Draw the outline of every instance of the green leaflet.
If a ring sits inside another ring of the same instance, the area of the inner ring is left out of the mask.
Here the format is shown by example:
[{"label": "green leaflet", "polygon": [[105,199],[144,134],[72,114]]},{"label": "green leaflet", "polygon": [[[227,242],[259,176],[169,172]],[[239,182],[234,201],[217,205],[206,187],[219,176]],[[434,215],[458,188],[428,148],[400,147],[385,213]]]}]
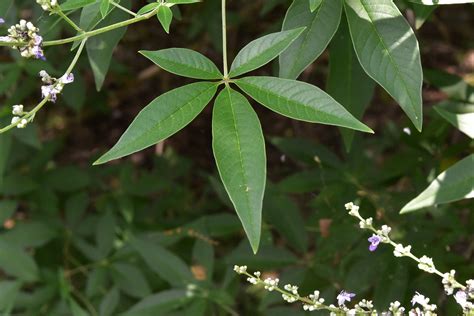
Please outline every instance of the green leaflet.
[{"label": "green leaflet", "polygon": [[147,316],[168,315],[173,310],[179,307],[186,305],[190,300],[186,295],[186,290],[179,290],[173,289],[160,292],[146,297],[136,304],[132,306],[129,310],[124,313],[120,314],[120,316]]},{"label": "green leaflet", "polygon": [[4,272],[8,275],[12,276],[24,281],[31,282],[38,280],[39,276],[39,270],[32,256],[16,244],[0,239],[0,266]]},{"label": "green leaflet", "polygon": [[[343,20],[330,46],[330,58],[329,73],[327,83],[327,91],[332,97],[346,108],[356,119],[361,119],[373,96],[375,83],[371,78],[367,76],[361,67],[354,52],[348,28],[347,21]],[[340,130],[346,150],[349,151],[351,147],[354,135],[354,131],[341,128]]]},{"label": "green leaflet", "polygon": [[323,0],[309,0],[310,10],[312,12],[314,12],[320,5],[322,1]]},{"label": "green leaflet", "polygon": [[304,229],[305,223],[300,210],[296,204],[287,196],[278,192],[277,190],[269,190],[266,195],[264,201],[264,217],[288,242],[294,249],[303,253],[307,251],[308,243],[307,234]]},{"label": "green leaflet", "polygon": [[86,6],[95,2],[97,2],[94,0],[68,0],[66,1],[60,5],[61,10],[66,11],[68,11],[78,9]]},{"label": "green leaflet", "polygon": [[214,63],[205,56],[195,51],[184,48],[171,48],[155,51],[140,51],[141,54],[165,70],[178,75],[196,79],[212,80],[213,79],[221,79],[223,76]]},{"label": "green leaflet", "polygon": [[392,0],[346,0],[345,7],[352,39],[357,56],[366,73],[378,83],[397,101],[419,131],[422,129],[422,99],[421,95],[422,73],[419,48],[417,40],[413,31]]},{"label": "green leaflet", "polygon": [[15,305],[15,301],[20,291],[21,286],[21,282],[17,281],[0,281],[0,311],[6,315],[10,315],[10,313],[13,309]]},{"label": "green leaflet", "polygon": [[442,5],[457,4],[470,3],[474,3],[474,0],[407,0],[414,3],[415,3],[427,5]]},{"label": "green leaflet", "polygon": [[151,270],[155,272],[164,280],[171,284],[176,286],[186,284],[193,280],[192,273],[182,259],[160,245],[145,240],[134,238],[130,242],[131,246],[139,253]]},{"label": "green leaflet", "polygon": [[140,298],[148,295],[152,292],[149,284],[142,271],[134,265],[126,263],[122,263],[118,262],[110,266],[110,269],[106,270],[110,273],[115,285],[119,287],[122,291],[128,295],[136,298]]},{"label": "green leaflet", "polygon": [[143,15],[154,10],[154,9],[160,5],[158,2],[153,2],[155,3],[150,3],[144,6],[137,11],[137,15]]},{"label": "green leaflet", "polygon": [[296,29],[269,34],[253,41],[246,45],[237,55],[232,63],[229,75],[231,77],[235,77],[256,69],[268,63],[279,55],[306,29],[303,27]]},{"label": "green leaflet", "polygon": [[321,3],[314,12],[309,11],[308,0],[295,0],[287,11],[283,24],[282,30],[288,30],[306,26],[306,30],[280,55],[279,63],[280,67],[280,72],[279,76],[283,78],[296,79],[306,67],[312,63],[324,50],[337,30],[340,20],[342,9],[342,5],[341,0],[322,0]]},{"label": "green leaflet", "polygon": [[217,84],[206,82],[197,82],[170,91],[156,98],[140,112],[116,144],[106,153],[95,162],[95,165],[100,164],[123,157],[153,145],[177,132],[188,124],[200,113],[213,97],[217,89]]},{"label": "green leaflet", "polygon": [[109,0],[101,0],[100,9],[100,11],[102,18],[105,18],[106,16],[109,12],[110,3]]},{"label": "green leaflet", "polygon": [[120,299],[120,293],[117,287],[114,287],[104,296],[100,304],[99,309],[100,316],[112,316],[119,303]]},{"label": "green leaflet", "polygon": [[474,104],[470,104],[453,101],[445,101],[441,103],[434,106],[435,111],[446,120],[462,132],[468,136],[472,139],[474,139]]},{"label": "green leaflet", "polygon": [[10,154],[12,146],[12,135],[8,134],[1,134],[0,137],[0,192],[3,185],[4,173],[6,169],[8,158]]},{"label": "green leaflet", "polygon": [[295,119],[308,122],[339,126],[353,129],[365,132],[373,132],[370,128],[360,122],[343,107],[327,94],[315,86],[300,81],[270,77],[258,76],[260,77],[247,77],[236,80],[236,84],[245,92],[258,102],[270,109],[282,115]]},{"label": "green leaflet", "polygon": [[161,5],[158,9],[157,15],[158,19],[166,33],[169,33],[171,22],[172,22],[173,14],[170,8],[164,5]]},{"label": "green leaflet", "polygon": [[220,177],[241,221],[254,253],[258,250],[261,232],[262,204],[266,180],[266,159],[264,139],[260,123],[256,114],[244,96],[228,87],[219,94],[215,102],[212,121],[213,150]]},{"label": "green leaflet", "polygon": [[420,194],[403,207],[400,213],[406,213],[430,206],[447,203],[464,199],[474,198],[474,154],[473,154],[461,160],[443,172]]},{"label": "green leaflet", "polygon": [[168,0],[165,2],[169,3],[176,4],[189,4],[201,2],[201,0]]},{"label": "green leaflet", "polygon": [[[90,64],[93,71],[97,91],[100,90],[102,86],[109,68],[114,49],[122,38],[126,31],[126,26],[91,38],[86,43],[86,48]],[[128,17],[126,13],[120,10],[112,10],[98,26],[102,26],[111,24],[122,21]],[[96,10],[100,11],[99,7],[100,3],[96,3],[83,9],[83,16],[87,10],[92,13]],[[130,7],[129,1],[123,1],[122,5],[126,7]],[[84,24],[88,25],[84,17],[84,23],[81,15],[81,26]],[[88,22],[93,23],[97,18],[97,17]],[[84,27],[84,29],[88,29],[88,27]]]}]

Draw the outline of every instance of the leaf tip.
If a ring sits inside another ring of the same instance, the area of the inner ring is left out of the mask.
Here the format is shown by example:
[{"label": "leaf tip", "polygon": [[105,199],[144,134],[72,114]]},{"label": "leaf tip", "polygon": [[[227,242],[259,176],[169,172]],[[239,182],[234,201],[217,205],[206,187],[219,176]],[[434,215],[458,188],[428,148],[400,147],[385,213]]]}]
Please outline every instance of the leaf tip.
[{"label": "leaf tip", "polygon": [[252,241],[250,242],[253,254],[256,255],[258,251],[259,247],[259,240],[255,240],[257,241]]},{"label": "leaf tip", "polygon": [[104,164],[111,160],[112,159],[108,159],[107,154],[106,152],[105,154],[100,157],[95,161],[91,164],[94,166],[95,166],[99,165]]}]

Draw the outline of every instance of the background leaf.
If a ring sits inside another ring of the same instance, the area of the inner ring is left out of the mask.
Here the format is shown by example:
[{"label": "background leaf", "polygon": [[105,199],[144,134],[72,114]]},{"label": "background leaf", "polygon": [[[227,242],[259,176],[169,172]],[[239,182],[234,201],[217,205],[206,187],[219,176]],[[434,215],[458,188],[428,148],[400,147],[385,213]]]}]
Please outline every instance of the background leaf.
[{"label": "background leaf", "polygon": [[421,95],[422,79],[422,73],[419,48],[417,40],[413,31],[392,0],[345,0],[345,9],[349,24],[350,33],[358,59],[366,73],[382,86],[399,104],[420,132],[422,127],[422,99]]},{"label": "background leaf", "polygon": [[[360,120],[369,104],[374,92],[375,83],[371,78],[367,76],[361,67],[353,49],[348,27],[346,20],[343,18],[330,46],[330,58],[329,71],[327,83],[327,91],[335,100],[341,104],[356,118]],[[340,130],[346,150],[350,150],[354,136],[354,131],[342,128]]]},{"label": "background leaf", "polygon": [[39,271],[38,267],[32,257],[32,256],[27,253],[20,247],[14,244],[8,242],[0,238],[0,268],[6,273],[11,276],[16,277],[21,280],[30,282],[38,280],[39,275]]},{"label": "background leaf", "polygon": [[282,53],[279,60],[280,70],[279,76],[283,78],[296,79],[306,67],[312,63],[324,50],[337,30],[340,20],[342,9],[342,4],[341,0],[322,0],[321,3],[314,12],[309,11],[308,0],[295,0],[287,11],[283,24],[282,31],[289,30],[301,27],[306,27],[305,31]]},{"label": "background leaf", "polygon": [[[110,31],[105,34],[98,35],[88,39],[86,43],[86,49],[88,54],[89,62],[93,71],[97,91],[101,90],[106,75],[109,68],[114,49],[125,34],[127,28],[123,27]],[[107,16],[99,25],[99,27],[122,21],[128,18],[128,14],[120,10],[112,10]],[[96,10],[100,11],[100,2],[87,7],[91,10]],[[130,1],[128,0],[121,1],[121,5],[127,8],[130,8]]]},{"label": "background leaf", "polygon": [[474,198],[474,154],[471,155],[461,160],[443,172],[420,194],[403,207],[400,213],[407,213],[422,208],[439,204],[447,203],[463,199]]},{"label": "background leaf", "polygon": [[242,223],[253,250],[256,254],[260,241],[262,204],[266,179],[266,159],[264,139],[259,120],[256,114],[243,95],[227,87],[219,95],[215,102],[212,121],[213,151],[219,173],[226,190]]},{"label": "background leaf", "polygon": [[178,257],[158,244],[140,239],[134,238],[131,242],[132,247],[140,254],[151,270],[155,271],[159,276],[168,282],[173,285],[181,285],[186,284],[191,281],[193,277],[189,269],[183,261]]},{"label": "background leaf", "polygon": [[119,315],[124,316],[148,316],[169,315],[169,312],[177,308],[186,304],[190,300],[185,296],[185,291],[181,290],[167,290],[144,298],[126,312]]},{"label": "background leaf", "polygon": [[450,101],[446,101],[441,103],[434,106],[435,111],[441,116],[458,129],[462,132],[467,135],[472,139],[474,139],[474,104],[470,104],[458,102]]},{"label": "background leaf", "polygon": [[120,298],[120,294],[119,290],[115,287],[114,287],[105,295],[99,307],[99,315],[102,316],[112,316],[119,303]]}]

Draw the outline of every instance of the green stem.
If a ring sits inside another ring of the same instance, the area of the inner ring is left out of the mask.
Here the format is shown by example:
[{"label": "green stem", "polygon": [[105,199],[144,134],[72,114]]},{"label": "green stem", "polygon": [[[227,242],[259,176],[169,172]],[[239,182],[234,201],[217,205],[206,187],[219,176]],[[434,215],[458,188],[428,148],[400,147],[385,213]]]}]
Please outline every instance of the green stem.
[{"label": "green stem", "polygon": [[125,12],[135,17],[137,16],[137,14],[128,9],[113,1],[110,1],[110,3],[119,9],[120,9]]},{"label": "green stem", "polygon": [[77,63],[80,56],[84,48],[87,38],[85,38],[80,44],[80,45],[71,63],[67,69],[65,73],[66,76],[71,73],[73,69]]},{"label": "green stem", "polygon": [[58,10],[54,12],[56,13],[65,21],[77,31],[81,33],[85,32],[65,14],[60,10],[62,9],[58,9]]},{"label": "green stem", "polygon": [[88,38],[122,27],[126,26],[148,19],[156,14],[158,7],[152,11],[146,14],[137,16],[131,19],[123,21],[91,31],[85,32],[81,34],[71,37],[59,40],[47,41],[43,42],[43,46],[49,46],[60,45],[81,40]]},{"label": "green stem", "polygon": [[223,66],[224,80],[228,80],[228,74],[227,53],[227,46],[226,25],[226,0],[222,0],[221,17],[222,15],[222,35],[223,55]]}]

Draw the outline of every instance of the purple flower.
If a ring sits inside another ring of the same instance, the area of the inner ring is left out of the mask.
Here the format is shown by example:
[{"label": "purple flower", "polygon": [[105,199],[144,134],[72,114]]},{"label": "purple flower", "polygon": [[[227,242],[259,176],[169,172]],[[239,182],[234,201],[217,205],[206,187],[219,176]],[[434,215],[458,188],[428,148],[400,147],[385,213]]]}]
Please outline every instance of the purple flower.
[{"label": "purple flower", "polygon": [[69,73],[64,75],[59,79],[62,84],[68,84],[73,82],[74,81],[74,77],[73,73]]},{"label": "purple flower", "polygon": [[46,85],[41,87],[42,97],[45,98],[49,97],[50,99],[53,103],[56,102],[57,98],[57,94],[61,92],[53,85]]},{"label": "purple flower", "polygon": [[65,85],[74,82],[74,75],[71,73],[65,74],[58,79],[50,77],[50,76],[46,71],[42,70],[40,73],[40,77],[42,78],[42,82],[46,84],[41,87],[42,97],[45,98],[49,97],[49,101],[56,102],[57,98],[57,95],[61,93]]},{"label": "purple flower", "polygon": [[5,23],[5,20],[2,18],[0,18],[0,25]]},{"label": "purple flower", "polygon": [[463,309],[466,308],[467,302],[468,296],[467,298],[467,294],[465,291],[461,291],[461,290],[457,292],[456,292],[454,296],[454,297],[456,301]]},{"label": "purple flower", "polygon": [[32,49],[32,52],[36,59],[46,60],[44,53],[41,46],[43,41],[43,40],[42,36],[38,35],[35,35],[34,40],[34,45]]},{"label": "purple flower", "polygon": [[342,290],[337,297],[339,307],[340,306],[345,305],[345,301],[346,301],[350,302],[351,300],[355,295],[354,293],[350,293],[343,290]]},{"label": "purple flower", "polygon": [[374,251],[378,248],[377,247],[381,241],[381,237],[375,234],[374,234],[368,239],[369,243],[370,241],[369,250],[373,252]]}]

